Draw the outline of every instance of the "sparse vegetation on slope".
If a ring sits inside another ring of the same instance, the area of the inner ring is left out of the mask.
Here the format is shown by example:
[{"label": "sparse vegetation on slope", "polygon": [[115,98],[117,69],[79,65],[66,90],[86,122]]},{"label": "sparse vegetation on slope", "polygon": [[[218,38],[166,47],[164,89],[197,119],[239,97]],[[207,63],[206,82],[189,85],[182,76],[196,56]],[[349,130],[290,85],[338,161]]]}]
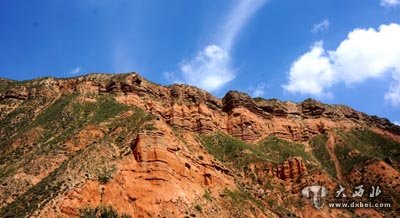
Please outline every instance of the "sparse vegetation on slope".
[{"label": "sparse vegetation on slope", "polygon": [[315,157],[321,164],[323,168],[332,178],[336,178],[336,174],[334,162],[331,160],[327,146],[327,136],[326,134],[322,134],[317,136],[316,136],[311,140],[312,150]]},{"label": "sparse vegetation on slope", "polygon": [[214,156],[219,160],[224,162],[233,163],[238,168],[246,167],[249,163],[262,162],[269,162],[277,164],[282,162],[290,157],[301,156],[309,167],[313,168],[315,162],[311,154],[307,153],[304,149],[304,145],[287,141],[273,136],[267,138],[258,144],[254,145],[249,144],[222,133],[214,134],[200,137],[203,144],[213,156]]},{"label": "sparse vegetation on slope", "polygon": [[267,179],[265,181],[261,181],[249,170],[248,166],[253,163],[268,163],[279,164],[291,157],[302,157],[310,168],[314,167],[315,161],[311,154],[307,153],[304,149],[304,145],[287,141],[273,136],[269,137],[257,144],[250,144],[234,138],[222,133],[213,134],[200,136],[200,140],[210,153],[224,164],[245,173],[246,177],[252,180],[250,187],[241,183],[241,178],[237,178],[237,186],[242,187],[237,190],[225,190],[224,194],[230,198],[228,206],[232,208],[232,212],[236,216],[243,216],[245,211],[251,211],[256,217],[258,213],[263,212],[266,207],[283,217],[294,217],[295,215],[290,211],[277,203],[272,199],[267,200],[259,199],[254,195],[259,190],[248,190],[248,188],[257,187],[262,184],[264,190],[277,191],[281,193],[286,193],[284,197],[295,205],[304,205],[301,200],[289,197],[289,194],[282,185]]},{"label": "sparse vegetation on slope", "polygon": [[385,160],[389,159],[395,162],[392,166],[396,168],[399,163],[400,159],[400,143],[391,140],[369,130],[365,129],[366,130],[352,130],[347,132],[343,131],[337,131],[341,139],[341,143],[338,144],[335,148],[335,153],[338,158],[344,173],[348,172],[352,169],[354,165],[364,162],[369,159],[377,158],[385,161]]},{"label": "sparse vegetation on slope", "polygon": [[213,135],[201,136],[201,140],[203,144],[208,150],[211,154],[219,160],[225,163],[229,163],[233,164],[237,168],[241,169],[245,167],[250,163],[265,160],[262,154],[258,150],[254,148],[250,145],[242,141],[229,136],[222,133],[218,133]]},{"label": "sparse vegetation on slope", "polygon": [[230,215],[233,217],[242,217],[251,216],[248,214],[245,213],[249,211],[255,216],[259,215],[258,216],[263,212],[264,208],[264,207],[263,203],[254,198],[253,196],[246,192],[242,190],[233,190],[225,189],[223,194],[227,197],[228,203],[227,201],[227,206],[230,210]]},{"label": "sparse vegetation on slope", "polygon": [[[367,130],[343,131],[352,127],[374,128],[387,134],[400,135],[400,129],[384,119],[363,114],[347,107],[331,106],[309,99],[301,103],[282,102],[276,99],[265,100],[261,98],[251,99],[246,93],[230,92],[221,100],[199,89],[183,85],[160,86],[147,81],[138,74],[93,74],[85,76],[64,79],[44,78],[24,82],[0,80],[0,213],[0,217],[52,217],[77,215],[83,217],[128,217],[118,212],[126,211],[137,216],[143,215],[168,217],[175,216],[263,217],[277,216],[282,217],[305,216],[305,205],[310,206],[310,201],[299,194],[304,187],[314,184],[326,186],[331,191],[339,182],[347,188],[354,183],[381,184],[383,192],[382,196],[393,196],[394,203],[399,200],[396,180],[399,176],[391,166],[399,170],[399,143]],[[338,210],[337,216],[345,216],[355,211]],[[396,207],[387,210],[396,212]],[[226,130],[233,135],[224,134]]]},{"label": "sparse vegetation on slope", "polygon": [[[106,183],[112,179],[112,174],[116,169],[110,166],[110,162],[118,158],[119,151],[115,151],[112,143],[117,143],[120,150],[130,150],[122,140],[118,143],[118,139],[129,133],[134,137],[144,123],[153,118],[140,109],[119,104],[114,99],[112,95],[97,96],[93,102],[82,101],[77,95],[67,95],[61,97],[41,112],[33,122],[26,123],[24,127],[15,132],[13,138],[31,129],[38,128],[42,129],[42,134],[35,142],[37,146],[23,145],[13,150],[9,147],[3,148],[9,152],[0,154],[0,163],[14,163],[6,165],[1,165],[1,177],[5,179],[10,178],[20,168],[27,168],[26,172],[33,176],[43,172],[41,166],[40,161],[46,161],[48,157],[54,157],[66,154],[68,158],[35,185],[27,184],[23,187],[16,187],[18,194],[13,202],[0,209],[0,217],[27,217],[40,208],[61,192],[68,190],[71,182],[86,178],[98,179],[100,183]],[[120,134],[111,136],[105,134],[103,138],[98,138],[91,144],[85,145],[76,152],[67,150],[64,143],[75,136],[89,124],[105,125],[109,126],[108,130],[112,131],[119,127],[123,129]],[[129,110],[132,115],[119,119],[120,114]],[[33,169],[31,163],[35,163]],[[15,187],[10,184],[10,188]]]},{"label": "sparse vegetation on slope", "polygon": [[270,136],[257,145],[256,148],[258,148],[258,152],[262,154],[263,156],[267,157],[267,160],[271,160],[275,163],[280,163],[289,158],[298,156],[302,157],[306,164],[308,168],[313,168],[314,166],[313,162],[315,162],[311,154],[305,151],[305,148],[303,144],[291,142],[278,138],[274,136]]},{"label": "sparse vegetation on slope", "polygon": [[127,214],[119,214],[113,207],[109,206],[99,206],[95,208],[84,208],[80,210],[80,218],[130,218],[131,216]]}]

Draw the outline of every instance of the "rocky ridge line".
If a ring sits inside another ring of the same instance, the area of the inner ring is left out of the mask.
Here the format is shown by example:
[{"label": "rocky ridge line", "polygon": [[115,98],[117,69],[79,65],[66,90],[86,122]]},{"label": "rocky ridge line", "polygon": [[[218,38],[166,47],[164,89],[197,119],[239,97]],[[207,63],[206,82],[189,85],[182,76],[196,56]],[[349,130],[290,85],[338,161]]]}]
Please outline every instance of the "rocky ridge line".
[{"label": "rocky ridge line", "polygon": [[244,108],[255,114],[267,119],[275,117],[279,117],[299,119],[320,118],[327,118],[334,121],[341,120],[350,120],[356,123],[364,124],[371,127],[375,127],[395,134],[400,136],[400,127],[392,123],[388,119],[375,116],[371,116],[343,105],[329,105],[310,98],[300,103],[286,102],[274,99],[251,98],[248,94],[236,91],[230,91],[221,99],[216,98],[207,92],[193,86],[176,84],[168,86],[164,86],[153,83],[145,79],[137,73],[130,73],[126,74],[90,74],[83,76],[63,79],[50,77],[21,82],[4,79],[0,79],[0,101],[12,99],[22,101],[40,96],[41,97],[52,97],[64,94],[81,93],[94,93],[98,94],[107,93],[112,93],[126,95],[133,93],[142,98],[149,98],[161,101],[183,102],[186,104],[205,104],[209,109],[223,112],[230,114],[236,108]]}]

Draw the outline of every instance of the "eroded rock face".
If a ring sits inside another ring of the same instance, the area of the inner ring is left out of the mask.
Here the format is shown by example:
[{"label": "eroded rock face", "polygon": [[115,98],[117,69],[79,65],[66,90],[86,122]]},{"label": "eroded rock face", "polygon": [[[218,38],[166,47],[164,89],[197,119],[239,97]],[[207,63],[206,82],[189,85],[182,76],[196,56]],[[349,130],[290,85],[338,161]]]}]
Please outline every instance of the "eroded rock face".
[{"label": "eroded rock face", "polygon": [[171,109],[169,112],[168,124],[172,126],[178,127],[190,131],[204,133],[210,132],[216,129],[219,124],[214,122],[217,120],[215,119],[216,115],[203,103],[199,103],[196,105],[187,105],[179,103],[172,103]]},{"label": "eroded rock face", "polygon": [[261,180],[267,179],[269,175],[269,177],[275,177],[281,180],[286,181],[295,181],[299,178],[308,174],[308,172],[303,160],[301,157],[294,157],[286,160],[282,163],[275,165],[269,162],[262,162],[251,164],[249,167],[252,172],[258,176]]},{"label": "eroded rock face", "polygon": [[266,118],[270,118],[271,116],[268,112],[264,111],[259,107],[256,104],[252,98],[248,95],[247,94],[236,91],[229,91],[224,97],[222,100],[223,104],[223,111],[231,114],[233,109],[241,107],[245,108],[251,112]]},{"label": "eroded rock face", "polygon": [[[222,100],[196,87],[184,85],[161,86],[148,81],[136,73],[120,75],[93,74],[69,79],[45,78],[26,82],[0,81],[7,88],[0,87],[0,122],[14,124],[21,120],[33,121],[52,104],[67,95],[77,96],[75,107],[63,108],[73,111],[88,102],[96,102],[96,96],[108,97],[130,108],[129,113],[123,113],[91,125],[75,120],[73,129],[68,129],[69,137],[46,135],[46,131],[39,124],[29,131],[16,134],[4,128],[0,132],[3,138],[9,140],[10,151],[15,148],[14,156],[23,155],[28,151],[44,145],[43,155],[26,163],[31,163],[14,172],[10,169],[1,175],[6,177],[0,188],[0,193],[8,197],[0,200],[0,205],[13,209],[13,201],[50,175],[58,179],[63,185],[57,196],[51,196],[51,202],[46,202],[32,216],[45,217],[77,217],[80,208],[110,205],[120,212],[128,213],[135,217],[179,217],[190,216],[196,203],[202,200],[210,203],[212,207],[196,214],[211,216],[231,217],[224,201],[228,195],[225,189],[237,190],[239,182],[254,197],[265,202],[269,198],[280,204],[285,204],[283,194],[264,187],[269,181],[279,185],[296,198],[300,190],[308,185],[323,184],[331,193],[337,184],[323,170],[309,170],[301,157],[292,157],[280,163],[256,162],[243,167],[249,170],[245,177],[240,177],[245,170],[232,168],[226,163],[219,162],[200,142],[198,135],[221,132],[247,142],[252,146],[271,135],[290,141],[303,143],[308,150],[310,141],[314,136],[328,133],[331,129],[349,130],[353,128],[371,128],[381,135],[400,141],[400,127],[391,123],[386,119],[367,115],[345,106],[337,105],[327,105],[310,98],[301,103],[285,102],[274,99],[253,99],[245,93],[229,91]],[[363,167],[353,169],[347,180],[379,178],[382,184],[386,183],[399,193],[398,171],[384,162],[369,162]],[[289,205],[290,210],[303,217],[332,215],[332,211],[337,215],[349,215],[345,211],[325,210],[311,212],[313,208],[296,209]],[[108,182],[100,182],[96,173],[96,166],[115,166],[115,171]],[[127,116],[136,113],[138,108],[152,115],[151,122],[142,117]],[[75,115],[92,119],[97,114],[79,110]],[[29,113],[10,118],[16,109],[29,111]],[[58,139],[59,150],[51,150],[55,146],[46,142]],[[278,215],[268,211],[271,205],[267,204],[264,213],[273,217]],[[24,107],[32,100],[37,100],[35,107]],[[1,158],[0,167],[6,166],[8,158]],[[258,184],[250,182],[250,174],[256,176]],[[137,130],[130,125],[135,118]],[[351,157],[357,157],[357,151],[351,151]],[[205,200],[204,193],[209,193],[212,197]],[[64,130],[69,127],[61,124],[60,129]],[[58,170],[60,175],[51,175]],[[121,124],[115,120],[127,121]],[[10,183],[18,184],[9,188]],[[20,125],[27,126],[29,122]]]},{"label": "eroded rock face", "polygon": [[253,141],[259,138],[264,134],[268,133],[268,126],[265,125],[266,121],[261,118],[261,117],[257,115],[252,113],[246,108],[239,107],[232,109],[227,118],[227,132],[231,135],[237,138],[244,140]]},{"label": "eroded rock face", "polygon": [[[286,117],[288,114],[288,110],[289,110],[286,105],[282,102],[276,99],[272,99],[270,100],[260,100],[257,102],[256,103],[260,108],[266,112],[275,116],[282,117]],[[292,113],[292,114],[297,112],[297,107],[295,111],[291,110],[290,113]]]},{"label": "eroded rock face", "polygon": [[353,168],[348,176],[348,180],[355,184],[360,184],[362,183],[366,185],[377,186],[389,188],[394,190],[395,192],[400,193],[400,173],[390,165],[382,161],[378,160],[369,160],[369,161]]},{"label": "eroded rock face", "polygon": [[307,99],[301,103],[301,106],[302,114],[307,117],[308,116],[314,117],[316,116],[320,116],[324,113],[326,109],[323,104],[313,99]]},{"label": "eroded rock face", "polygon": [[274,175],[280,179],[285,180],[293,180],[307,174],[307,169],[302,158],[300,157],[295,157],[284,161],[283,163],[277,166],[274,170]]},{"label": "eroded rock face", "polygon": [[7,90],[2,98],[7,99],[7,98],[11,98],[21,100],[25,100],[29,98],[29,94],[30,94],[28,90],[25,86],[22,86],[17,89],[11,89]]},{"label": "eroded rock face", "polygon": [[[116,164],[117,171],[112,180],[104,184],[94,181],[88,181],[81,187],[66,193],[65,197],[60,198],[56,205],[65,216],[79,216],[79,208],[94,207],[101,204],[110,205],[119,211],[130,214],[134,217],[152,217],[156,214],[169,217],[184,216],[186,211],[193,206],[193,202],[207,191],[216,196],[225,188],[234,187],[234,181],[228,170],[213,162],[211,157],[203,152],[201,160],[189,150],[187,146],[194,146],[190,149],[203,149],[198,145],[183,144],[174,134],[164,122],[156,121],[154,130],[145,130],[139,133],[136,138],[131,144],[132,153]],[[56,211],[48,210],[42,216],[51,216]]]},{"label": "eroded rock face", "polygon": [[[245,93],[234,91],[228,92],[222,100],[214,97],[208,93],[195,87],[183,85],[162,86],[149,82],[136,73],[118,75],[96,74],[67,79],[44,78],[23,83],[14,83],[10,81],[2,81],[8,88],[0,92],[0,99],[6,100],[13,99],[20,101],[38,97],[55,97],[67,93],[96,94],[114,93],[118,101],[125,104],[137,106],[163,118],[171,125],[186,129],[190,131],[204,133],[213,131],[217,129],[225,131],[241,139],[249,141],[257,140],[271,134],[285,135],[285,137],[297,141],[308,140],[310,136],[320,132],[320,130],[308,125],[325,118],[335,122],[352,123],[353,127],[357,125],[371,125],[395,134],[400,134],[400,128],[387,120],[374,116],[370,116],[345,106],[337,105],[327,105],[312,99],[308,99],[298,104],[290,102],[283,102],[276,99],[267,100],[263,99],[253,99]],[[0,110],[10,113],[13,107],[2,106]],[[293,124],[282,125],[279,118],[285,118],[286,122]],[[317,128],[335,128],[335,124]],[[283,128],[278,126],[287,126]]]},{"label": "eroded rock face", "polygon": [[[180,145],[169,142],[162,132],[150,132],[146,133],[139,133],[132,147],[133,154],[135,159],[139,164],[146,172],[150,172],[157,171],[150,174],[146,174],[147,180],[154,180],[167,181],[169,176],[168,174],[174,174],[182,176],[185,176],[185,171],[190,169],[190,165],[185,164],[185,162],[177,155],[182,149]],[[162,175],[166,172],[165,179]],[[173,172],[170,170],[174,170]]]}]

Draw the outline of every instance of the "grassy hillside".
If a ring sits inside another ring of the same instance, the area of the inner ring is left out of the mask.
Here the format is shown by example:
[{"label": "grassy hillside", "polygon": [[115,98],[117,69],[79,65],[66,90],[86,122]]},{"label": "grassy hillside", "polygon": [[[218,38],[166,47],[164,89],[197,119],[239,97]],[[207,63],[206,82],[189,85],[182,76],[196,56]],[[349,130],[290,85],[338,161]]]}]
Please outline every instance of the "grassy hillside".
[{"label": "grassy hillside", "polygon": [[[253,163],[268,163],[279,164],[291,157],[302,157],[309,169],[316,166],[314,157],[305,151],[304,145],[287,141],[273,136],[269,137],[257,144],[249,144],[222,133],[204,135],[200,136],[200,141],[214,157],[235,171],[244,173],[247,182],[244,182],[243,178],[237,177],[237,184],[239,190],[232,191],[227,189],[226,194],[231,200],[228,205],[232,206],[240,214],[240,208],[251,205],[262,211],[264,207],[283,217],[296,217],[291,211],[286,208],[290,207],[295,207],[302,208],[304,204],[303,200],[298,198],[292,197],[283,185],[272,178],[261,180],[248,169],[249,165]],[[261,190],[256,187],[263,187],[261,189],[271,193],[260,199],[257,193]],[[275,199],[278,195],[285,199],[283,204],[278,203]],[[253,209],[253,215],[257,216],[257,210]]]},{"label": "grassy hillside", "polygon": [[[335,152],[337,157],[344,172],[345,173],[349,172],[353,167],[354,165],[359,164],[369,159],[379,159],[385,161],[391,160],[394,164],[392,165],[399,170],[397,167],[400,161],[400,143],[394,141],[369,130],[365,129],[366,130],[352,130],[347,132],[343,131],[337,131],[337,133],[340,137],[340,141],[335,147]],[[350,152],[356,152],[355,155],[350,156]]]},{"label": "grassy hillside", "polygon": [[[91,101],[86,101],[78,95],[65,95],[46,106],[37,114],[33,111],[27,111],[33,116],[19,116],[19,113],[27,113],[26,108],[18,109],[4,119],[0,121],[0,127],[2,131],[8,133],[0,148],[0,177],[8,187],[8,192],[3,193],[15,196],[15,200],[11,203],[0,209],[0,217],[27,217],[59,193],[65,191],[75,182],[84,179],[96,179],[105,184],[112,175],[112,161],[117,159],[119,154],[126,154],[130,149],[126,136],[130,136],[129,140],[133,140],[143,124],[154,118],[144,111],[135,107],[130,107],[117,103],[111,95],[94,97]],[[76,151],[68,150],[65,145],[66,141],[75,139],[80,131],[89,125],[93,125],[105,132],[104,137],[95,140]],[[13,176],[21,171],[30,176],[36,176],[49,170],[50,165],[58,165],[38,183],[34,184],[27,183],[22,186],[14,180]],[[13,148],[8,142],[25,136],[27,132],[40,129],[40,136],[30,144],[23,144]],[[107,134],[121,126],[122,131],[112,135]],[[8,128],[7,122],[13,122],[18,125],[14,128]],[[126,112],[131,112],[126,116],[120,116]]]},{"label": "grassy hillside", "polygon": [[322,135],[315,136],[311,141],[312,151],[314,156],[318,161],[321,165],[324,170],[333,178],[337,178],[336,176],[336,172],[333,160],[331,159],[327,146],[326,147],[327,141],[327,135],[325,134],[320,134]]},{"label": "grassy hillside", "polygon": [[305,151],[303,144],[295,143],[280,139],[274,136],[270,136],[258,144],[249,144],[222,133],[201,136],[201,143],[207,148],[209,152],[219,160],[225,163],[230,163],[240,169],[246,166],[250,163],[263,162],[269,162],[277,164],[282,162],[290,157],[295,157],[299,156],[303,158],[310,167],[314,161],[313,156]]}]

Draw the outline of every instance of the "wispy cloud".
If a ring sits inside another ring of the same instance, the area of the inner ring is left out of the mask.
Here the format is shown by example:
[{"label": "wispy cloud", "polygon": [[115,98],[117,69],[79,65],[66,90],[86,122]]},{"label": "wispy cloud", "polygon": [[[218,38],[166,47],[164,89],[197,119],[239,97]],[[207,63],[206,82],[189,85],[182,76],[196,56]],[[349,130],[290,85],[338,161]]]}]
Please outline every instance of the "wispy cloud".
[{"label": "wispy cloud", "polygon": [[[238,35],[250,18],[267,0],[237,0],[232,8],[224,18],[221,27],[217,28],[219,31],[213,42],[207,45],[192,58],[183,60],[179,65],[179,74],[184,82],[211,91],[216,91],[229,82],[233,80],[236,76],[235,70],[232,66],[231,51]],[[165,77],[168,78],[172,74],[170,73]]]},{"label": "wispy cloud", "polygon": [[174,83],[178,84],[182,84],[183,82],[176,76],[175,72],[164,72],[163,75],[168,81],[172,81]]},{"label": "wispy cloud", "polygon": [[313,45],[309,51],[301,56],[293,63],[289,72],[288,83],[282,87],[287,91],[294,93],[310,94],[317,96],[323,96],[330,95],[329,89],[334,85],[338,83],[351,84],[359,84],[371,79],[383,78],[387,75],[392,75],[392,83],[383,98],[394,106],[400,106],[400,24],[393,23],[388,25],[381,25],[378,30],[373,28],[365,29],[356,29],[349,33],[347,39],[343,40],[335,50],[329,51],[325,50],[322,42],[318,42]]},{"label": "wispy cloud", "polygon": [[229,53],[233,47],[235,41],[238,35],[248,21],[254,13],[266,3],[266,0],[238,0],[234,6],[227,15],[224,20],[224,22],[220,31],[219,37],[217,37],[218,43],[223,49]]},{"label": "wispy cloud", "polygon": [[69,74],[74,75],[76,75],[80,73],[81,71],[81,67],[77,67],[75,68],[69,72]]},{"label": "wispy cloud", "polygon": [[250,88],[251,93],[252,97],[260,97],[264,96],[265,92],[266,84],[264,83],[260,83],[255,86],[257,87],[254,87]]},{"label": "wispy cloud", "polygon": [[127,43],[123,40],[115,39],[112,43],[112,47],[113,49],[111,53],[112,57],[111,56],[113,71],[116,72],[124,72],[124,73],[133,71],[133,69],[135,69],[134,59],[132,54],[132,50],[126,46],[130,44],[128,43]]},{"label": "wispy cloud", "polygon": [[381,6],[386,7],[395,7],[400,5],[400,0],[381,0]]},{"label": "wispy cloud", "polygon": [[328,19],[324,19],[323,21],[317,24],[314,24],[312,29],[311,32],[313,33],[324,32],[328,30],[330,25],[330,23]]},{"label": "wispy cloud", "polygon": [[397,121],[392,122],[396,125],[400,126],[400,122],[398,121]]}]

